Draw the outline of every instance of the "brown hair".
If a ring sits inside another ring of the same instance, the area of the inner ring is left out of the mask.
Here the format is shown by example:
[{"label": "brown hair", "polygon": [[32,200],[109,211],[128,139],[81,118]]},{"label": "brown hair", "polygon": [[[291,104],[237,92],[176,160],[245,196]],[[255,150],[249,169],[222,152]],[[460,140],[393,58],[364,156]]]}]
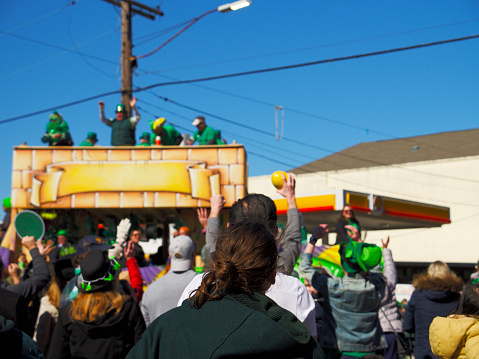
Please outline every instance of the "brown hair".
[{"label": "brown hair", "polygon": [[269,276],[276,272],[278,252],[277,243],[274,236],[263,223],[246,218],[243,222],[230,225],[218,240],[216,250],[213,257],[214,269],[205,274],[200,287],[194,293],[193,306],[199,309],[206,301],[221,299],[225,294],[238,293],[264,292],[267,288],[266,284]]},{"label": "brown hair", "polygon": [[229,212],[229,225],[240,223],[249,218],[264,223],[267,227],[274,235],[278,235],[277,218],[277,209],[274,201],[270,198],[262,194],[250,194],[235,202],[232,206]]},{"label": "brown hair", "polygon": [[75,321],[90,322],[105,315],[107,313],[111,311],[115,311],[115,315],[119,314],[122,308],[123,304],[127,297],[123,295],[117,290],[113,290],[105,292],[84,293],[80,292],[77,297],[72,303],[70,314],[71,319]]}]

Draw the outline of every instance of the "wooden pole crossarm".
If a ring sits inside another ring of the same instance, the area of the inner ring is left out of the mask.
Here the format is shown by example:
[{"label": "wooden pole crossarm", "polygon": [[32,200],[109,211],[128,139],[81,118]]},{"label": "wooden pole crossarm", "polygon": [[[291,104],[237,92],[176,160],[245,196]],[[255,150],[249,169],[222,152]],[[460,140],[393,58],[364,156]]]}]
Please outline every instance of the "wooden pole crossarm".
[{"label": "wooden pole crossarm", "polygon": [[[150,19],[153,20],[155,20],[155,16],[142,11],[134,8],[132,8],[132,12]],[[104,0],[104,1],[120,7],[121,7],[121,3],[120,1],[112,0]],[[157,11],[154,9],[153,9],[158,15],[163,16],[163,14],[161,11]],[[126,0],[124,0],[131,4],[136,3],[133,5],[137,6],[138,3]],[[160,14],[157,13],[159,12]]]}]

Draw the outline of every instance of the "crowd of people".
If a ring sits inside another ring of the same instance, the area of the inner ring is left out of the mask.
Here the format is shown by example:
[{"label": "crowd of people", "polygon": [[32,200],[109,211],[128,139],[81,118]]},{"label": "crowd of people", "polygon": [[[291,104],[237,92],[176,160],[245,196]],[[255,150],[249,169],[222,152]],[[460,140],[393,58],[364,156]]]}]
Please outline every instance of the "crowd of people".
[{"label": "crowd of people", "polygon": [[[145,287],[140,268],[151,264],[139,244],[141,233],[126,217],[118,223],[114,242],[106,244],[94,236],[87,236],[74,245],[67,230],[56,232],[56,243],[37,241],[31,236],[22,237],[22,246],[32,260],[27,266],[25,256],[16,263],[0,264],[8,279],[0,283],[0,341],[7,358],[253,358],[325,358],[329,359],[374,358],[398,359],[408,353],[409,335],[415,334],[414,357],[419,359],[440,358],[478,358],[479,352],[479,279],[474,277],[465,284],[445,263],[438,261],[431,264],[425,273],[416,276],[413,283],[415,289],[402,316],[396,301],[397,272],[387,237],[380,246],[365,242],[351,206],[345,205],[336,227],[343,277],[334,276],[328,268],[313,266],[313,253],[318,242],[329,233],[328,225],[321,224],[314,228],[306,246],[302,247],[301,214],[296,205],[294,176],[283,177],[283,187],[277,192],[284,197],[288,206],[286,227],[279,229],[275,202],[262,194],[250,194],[236,201],[229,210],[227,222],[222,227],[221,216],[225,202],[223,195],[214,195],[210,201],[210,209],[198,208],[198,220],[203,226],[206,241],[203,272],[194,271],[195,255],[199,252],[186,227],[180,227],[169,242],[167,272]],[[294,275],[299,260],[299,275]],[[4,209],[8,209],[8,201],[4,202]]]},{"label": "crowd of people", "polygon": [[[136,129],[141,117],[136,107],[136,99],[134,96],[130,102],[130,107],[134,115],[128,118],[128,112],[126,106],[122,104],[117,104],[115,110],[115,118],[107,118],[105,115],[105,106],[103,101],[99,101],[100,117],[100,121],[112,129],[111,136],[111,146],[151,146],[160,145],[164,146],[183,145],[192,145],[196,143],[200,145],[221,145],[226,144],[225,140],[221,138],[221,132],[206,125],[206,121],[204,116],[197,116],[192,123],[192,125],[198,127],[191,137],[186,138],[173,126],[166,123],[166,119],[162,117],[149,122],[150,132],[143,132],[139,138],[139,144],[136,143]],[[46,126],[46,131],[42,138],[42,142],[46,143],[50,146],[73,146],[73,141],[68,124],[59,112],[55,111],[49,116],[49,121]],[[98,141],[96,132],[88,132],[86,139],[81,142],[79,146],[95,146]]]}]

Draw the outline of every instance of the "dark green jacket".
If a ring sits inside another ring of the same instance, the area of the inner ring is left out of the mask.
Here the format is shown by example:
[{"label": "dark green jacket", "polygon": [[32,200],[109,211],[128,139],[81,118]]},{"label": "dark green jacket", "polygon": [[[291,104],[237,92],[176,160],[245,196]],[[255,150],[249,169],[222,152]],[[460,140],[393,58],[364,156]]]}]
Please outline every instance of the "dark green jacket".
[{"label": "dark green jacket", "polygon": [[136,142],[135,139],[135,129],[131,127],[129,118],[127,118],[119,121],[115,119],[109,122],[109,125],[112,129],[112,133],[111,144],[114,146],[126,146],[124,145],[134,146]]},{"label": "dark green jacket", "polygon": [[186,299],[182,306],[174,309],[160,316],[148,327],[142,338],[128,354],[127,358],[225,358],[250,358],[254,357],[263,358],[324,358],[324,353],[311,336],[309,330],[292,314],[279,306],[269,298],[256,292],[252,297],[243,294],[233,295],[228,295],[221,299],[207,302],[199,309],[192,308]]}]

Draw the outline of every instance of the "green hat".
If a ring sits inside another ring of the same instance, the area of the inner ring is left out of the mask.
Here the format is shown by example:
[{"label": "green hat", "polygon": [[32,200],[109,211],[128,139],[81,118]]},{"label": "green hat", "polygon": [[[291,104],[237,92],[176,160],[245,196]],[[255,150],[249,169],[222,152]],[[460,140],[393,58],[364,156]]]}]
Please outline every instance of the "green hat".
[{"label": "green hat", "polygon": [[125,106],[122,104],[117,104],[115,112],[126,112]]},{"label": "green hat", "polygon": [[63,235],[61,236],[71,237],[70,233],[66,230],[64,229],[59,230],[56,234],[56,236],[58,236]]},{"label": "green hat", "polygon": [[361,242],[350,241],[349,243],[343,242],[341,243],[339,252],[341,259],[341,265],[345,272],[352,274],[363,271],[367,271],[379,265],[382,257],[382,249],[379,247],[373,244]]},{"label": "green hat", "polygon": [[52,111],[54,112],[50,115],[49,119],[52,120],[53,120],[57,123],[61,123],[63,118],[61,117],[63,116],[56,111]]},{"label": "green hat", "polygon": [[97,134],[93,132],[88,132],[87,137],[87,139],[91,140],[98,141],[97,136]]},{"label": "green hat", "polygon": [[10,208],[11,208],[11,199],[12,198],[8,197],[4,199],[3,200],[3,207],[4,205],[7,209]]},{"label": "green hat", "polygon": [[140,135],[140,140],[142,139],[146,139],[149,143],[150,139],[150,133],[148,132],[143,132],[141,136]]}]

